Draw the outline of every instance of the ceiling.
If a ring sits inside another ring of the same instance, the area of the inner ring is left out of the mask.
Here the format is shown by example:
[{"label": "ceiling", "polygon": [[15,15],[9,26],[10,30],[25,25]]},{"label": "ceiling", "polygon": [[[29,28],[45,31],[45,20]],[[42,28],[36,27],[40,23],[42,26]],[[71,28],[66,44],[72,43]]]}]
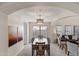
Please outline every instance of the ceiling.
[{"label": "ceiling", "polygon": [[17,11],[22,9],[31,7],[36,6],[49,6],[54,7],[63,8],[67,10],[69,10],[78,14],[79,14],[79,3],[77,2],[0,2],[0,11],[5,13],[9,15],[10,14]]}]

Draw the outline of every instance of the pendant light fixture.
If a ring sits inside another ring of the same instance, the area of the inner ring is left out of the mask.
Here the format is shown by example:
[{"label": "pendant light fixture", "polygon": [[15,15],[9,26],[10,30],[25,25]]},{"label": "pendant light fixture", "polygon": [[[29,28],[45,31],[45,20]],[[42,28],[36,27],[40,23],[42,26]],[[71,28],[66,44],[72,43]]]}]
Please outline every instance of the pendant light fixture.
[{"label": "pendant light fixture", "polygon": [[[37,24],[41,25],[42,24],[44,23],[43,19],[40,17],[43,15],[39,14],[38,16],[39,18],[37,20]],[[41,13],[41,8],[39,12]]]}]

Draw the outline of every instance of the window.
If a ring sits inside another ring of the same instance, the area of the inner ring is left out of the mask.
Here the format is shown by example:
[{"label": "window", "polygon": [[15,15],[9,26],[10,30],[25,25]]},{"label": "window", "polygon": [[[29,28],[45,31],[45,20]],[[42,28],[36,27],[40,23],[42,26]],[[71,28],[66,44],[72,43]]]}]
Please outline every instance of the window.
[{"label": "window", "polygon": [[33,26],[33,30],[32,28],[33,32],[33,37],[37,37],[38,36],[40,32],[38,31],[40,30],[39,26]]},{"label": "window", "polygon": [[74,35],[74,27],[70,25],[65,25],[65,35]]},{"label": "window", "polygon": [[75,35],[79,35],[79,26],[74,26],[75,30]]},{"label": "window", "polygon": [[48,32],[47,28],[48,30],[47,26],[43,25],[39,26],[41,25],[37,25],[33,26],[33,37],[39,37],[37,36],[41,35],[45,37],[47,37],[47,32]]},{"label": "window", "polygon": [[45,25],[41,26],[41,35],[44,35],[42,36],[47,37],[47,34],[48,30],[47,26],[43,26]]},{"label": "window", "polygon": [[64,35],[64,26],[58,25],[57,24],[56,29],[57,34]]}]

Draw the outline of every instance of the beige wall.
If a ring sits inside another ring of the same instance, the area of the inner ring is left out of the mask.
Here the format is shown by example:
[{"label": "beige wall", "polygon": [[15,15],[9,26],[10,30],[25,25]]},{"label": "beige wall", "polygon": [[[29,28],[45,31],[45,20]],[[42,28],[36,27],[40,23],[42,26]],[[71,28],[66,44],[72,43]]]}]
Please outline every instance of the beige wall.
[{"label": "beige wall", "polygon": [[8,55],[8,18],[6,14],[0,12],[0,56],[3,55],[1,56]]},{"label": "beige wall", "polygon": [[[17,43],[10,47],[8,47],[8,55],[14,56],[18,54],[24,47],[24,34],[23,36],[23,40]],[[8,15],[8,26],[23,26],[23,24],[19,22],[21,22],[21,17],[20,17],[16,15],[12,16]],[[24,32],[23,31],[23,33],[24,33]]]}]

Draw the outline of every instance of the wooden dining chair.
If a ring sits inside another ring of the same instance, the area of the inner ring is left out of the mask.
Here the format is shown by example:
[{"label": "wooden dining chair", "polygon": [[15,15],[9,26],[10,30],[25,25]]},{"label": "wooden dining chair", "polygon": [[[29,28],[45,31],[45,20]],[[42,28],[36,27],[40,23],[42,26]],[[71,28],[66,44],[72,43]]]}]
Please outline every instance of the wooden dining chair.
[{"label": "wooden dining chair", "polygon": [[37,47],[36,51],[36,55],[39,56],[44,56],[45,54],[45,42],[36,42]]}]

